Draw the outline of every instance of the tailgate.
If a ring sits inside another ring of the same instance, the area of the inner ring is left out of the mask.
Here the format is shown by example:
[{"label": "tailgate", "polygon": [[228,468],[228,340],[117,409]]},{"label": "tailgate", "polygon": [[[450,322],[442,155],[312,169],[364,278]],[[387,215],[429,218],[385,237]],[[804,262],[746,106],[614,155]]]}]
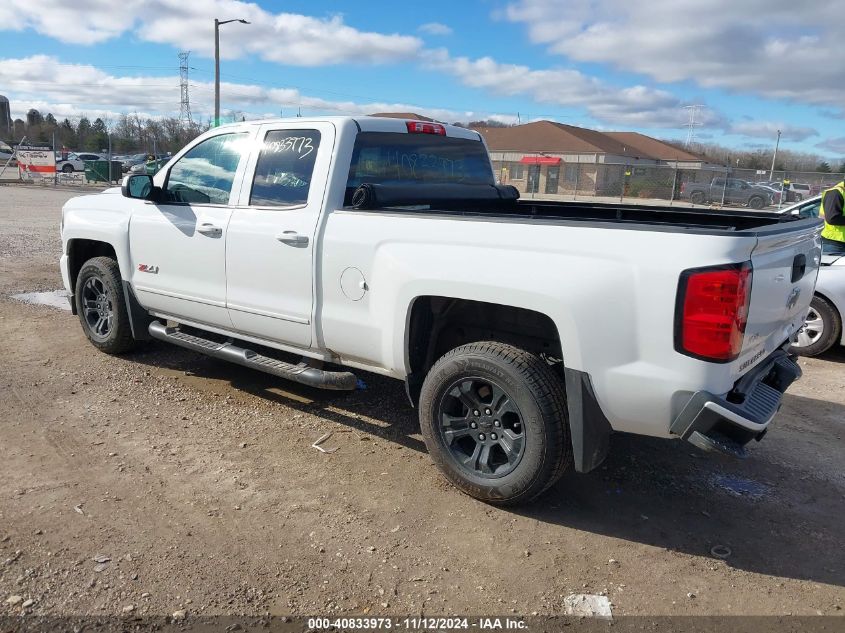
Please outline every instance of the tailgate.
[{"label": "tailgate", "polygon": [[731,364],[734,375],[739,377],[792,337],[802,324],[813,296],[820,260],[820,233],[823,223],[802,221],[783,226],[780,231],[770,234],[760,233],[751,257],[753,274],[749,312],[741,355]]}]

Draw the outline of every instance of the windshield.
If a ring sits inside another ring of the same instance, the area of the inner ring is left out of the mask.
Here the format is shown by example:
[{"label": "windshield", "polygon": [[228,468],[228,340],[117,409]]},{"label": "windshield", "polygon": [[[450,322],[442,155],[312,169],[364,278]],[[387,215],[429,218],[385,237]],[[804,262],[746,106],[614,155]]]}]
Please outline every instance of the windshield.
[{"label": "windshield", "polygon": [[437,135],[375,132],[362,132],[357,135],[347,183],[347,191],[353,190],[363,183],[401,185],[426,184],[452,184],[495,185],[490,160],[485,147],[481,141]]}]

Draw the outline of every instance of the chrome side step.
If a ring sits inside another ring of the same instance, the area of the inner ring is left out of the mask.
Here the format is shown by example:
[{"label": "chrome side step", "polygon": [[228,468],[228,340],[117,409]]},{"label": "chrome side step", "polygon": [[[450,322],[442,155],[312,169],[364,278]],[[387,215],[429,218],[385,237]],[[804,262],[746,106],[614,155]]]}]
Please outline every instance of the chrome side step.
[{"label": "chrome side step", "polygon": [[149,326],[149,333],[153,338],[171,343],[188,349],[316,388],[332,390],[355,390],[357,383],[357,377],[349,372],[332,372],[319,369],[302,362],[296,365],[256,353],[228,342],[220,343],[183,332],[177,328],[168,327],[159,321],[153,321]]}]

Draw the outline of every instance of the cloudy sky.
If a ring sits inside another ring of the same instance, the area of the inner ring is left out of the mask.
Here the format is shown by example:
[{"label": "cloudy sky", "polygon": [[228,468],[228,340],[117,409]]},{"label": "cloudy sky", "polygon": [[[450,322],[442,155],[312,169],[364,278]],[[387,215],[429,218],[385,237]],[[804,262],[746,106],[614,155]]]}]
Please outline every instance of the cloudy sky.
[{"label": "cloudy sky", "polygon": [[3,0],[0,7],[0,92],[10,98],[14,117],[22,117],[31,106],[60,118],[84,113],[112,117],[126,111],[154,116],[179,113],[178,50],[190,50],[190,96],[194,116],[206,120],[213,109],[213,19],[244,18],[252,23],[221,26],[222,109],[253,117],[304,114],[357,114],[389,110],[415,111],[449,121],[491,118],[512,122],[544,118],[601,129],[636,130],[660,137],[685,138],[690,105],[697,105],[698,138],[744,148],[771,145],[780,128],[783,146],[839,158],[845,156],[845,31],[841,0],[650,0],[646,3],[612,0],[431,0],[419,6],[375,0],[369,2],[193,0]]}]

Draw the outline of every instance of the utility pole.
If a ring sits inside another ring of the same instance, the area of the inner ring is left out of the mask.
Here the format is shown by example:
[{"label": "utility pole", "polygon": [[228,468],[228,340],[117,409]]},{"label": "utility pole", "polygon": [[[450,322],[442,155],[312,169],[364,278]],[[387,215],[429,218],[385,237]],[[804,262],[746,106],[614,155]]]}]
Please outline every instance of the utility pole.
[{"label": "utility pole", "polygon": [[219,42],[219,28],[221,25],[233,22],[238,22],[244,24],[249,24],[251,23],[243,19],[233,19],[221,21],[215,17],[214,23],[215,25],[215,103],[214,128],[220,125],[220,74],[219,61],[220,57]]},{"label": "utility pole", "polygon": [[219,20],[215,18],[215,77],[214,96],[215,102],[213,128],[219,126],[220,106],[220,86],[219,51]]},{"label": "utility pole", "polygon": [[773,173],[775,169],[776,159],[779,145],[779,141],[781,136],[781,130],[777,129],[777,137],[776,146],[774,152],[770,174],[770,181],[774,180],[773,179]]},{"label": "utility pole", "polygon": [[193,127],[192,115],[190,107],[189,96],[188,73],[189,69],[188,62],[190,51],[183,51],[178,54],[180,62],[180,90],[181,94],[180,113],[180,124],[189,128]]}]

